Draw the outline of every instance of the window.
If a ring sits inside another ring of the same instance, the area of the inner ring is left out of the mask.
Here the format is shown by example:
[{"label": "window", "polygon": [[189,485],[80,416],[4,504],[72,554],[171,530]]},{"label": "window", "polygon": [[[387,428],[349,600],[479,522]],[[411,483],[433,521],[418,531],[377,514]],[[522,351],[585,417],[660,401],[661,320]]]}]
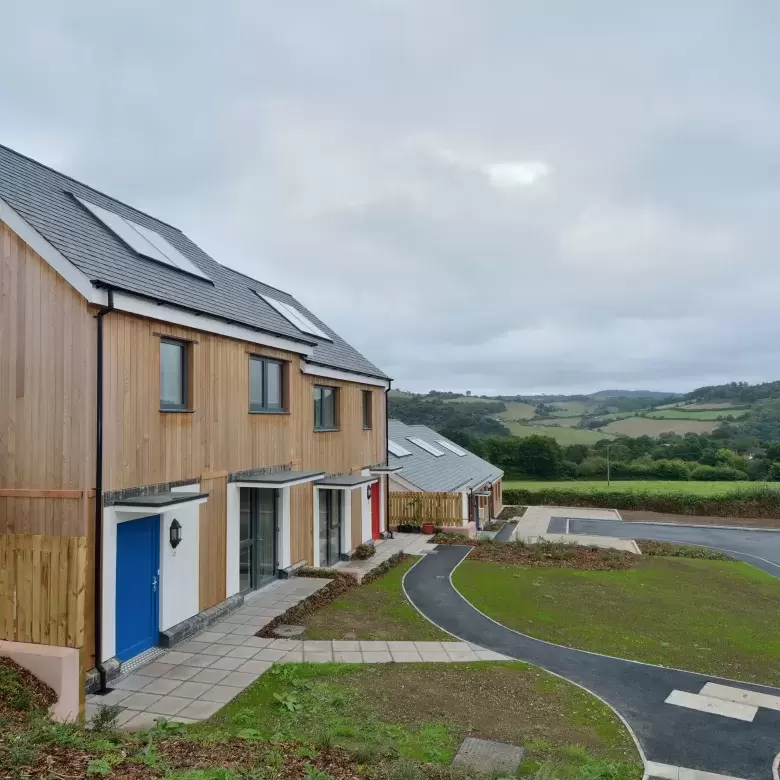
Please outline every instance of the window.
[{"label": "window", "polygon": [[363,426],[364,430],[369,430],[373,428],[372,421],[372,406],[373,396],[372,391],[362,390],[362,404]]},{"label": "window", "polygon": [[441,445],[441,446],[455,454],[459,457],[464,457],[467,453],[449,442],[442,440],[437,440],[437,444]]},{"label": "window", "polygon": [[410,456],[411,452],[399,445],[395,442],[391,440],[388,440],[388,448],[389,452],[397,457],[401,457]]},{"label": "window", "polygon": [[74,196],[79,203],[83,206],[137,254],[207,280],[212,281],[199,268],[174,247],[160,234],[112,212]]},{"label": "window", "polygon": [[300,311],[292,305],[273,298],[255,291],[256,294],[301,332],[319,337],[328,341],[332,341],[331,337],[329,336]]},{"label": "window", "polygon": [[326,386],[315,386],[313,391],[314,407],[314,426],[315,430],[333,430],[337,428],[338,424],[338,411],[337,407],[338,397],[338,388]]},{"label": "window", "polygon": [[180,411],[187,410],[188,404],[188,349],[189,345],[185,342],[166,339],[161,339],[160,346],[160,409],[165,410]]},{"label": "window", "polygon": [[254,356],[250,356],[249,365],[249,413],[268,412],[284,412],[284,367],[282,362]]},{"label": "window", "polygon": [[416,437],[407,437],[409,441],[410,441],[419,447],[432,455],[436,457],[440,457],[444,455],[442,451],[431,445],[426,442],[420,438]]}]

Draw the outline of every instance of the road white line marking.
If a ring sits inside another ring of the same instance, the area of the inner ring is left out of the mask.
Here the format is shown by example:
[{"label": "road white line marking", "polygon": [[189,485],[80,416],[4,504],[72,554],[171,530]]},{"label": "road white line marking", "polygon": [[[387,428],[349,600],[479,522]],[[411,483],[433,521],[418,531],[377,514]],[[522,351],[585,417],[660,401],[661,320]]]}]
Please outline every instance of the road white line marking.
[{"label": "road white line marking", "polygon": [[570,532],[570,518],[566,518],[566,524],[565,533],[568,535]]},{"label": "road white line marking", "polygon": [[736,778],[732,776],[675,766],[651,761],[648,761],[646,768],[646,773],[649,778],[658,778],[661,780],[743,780],[740,778]]},{"label": "road white line marking", "polygon": [[710,682],[704,685],[700,692],[703,695],[758,707],[780,711],[780,697],[759,692],[722,685]]},{"label": "road white line marking", "polygon": [[772,769],[772,774],[773,780],[780,780],[780,752],[775,758],[773,762]]},{"label": "road white line marking", "polygon": [[688,692],[674,689],[664,702],[666,703],[691,709],[732,718],[752,723],[757,712],[757,707]]}]

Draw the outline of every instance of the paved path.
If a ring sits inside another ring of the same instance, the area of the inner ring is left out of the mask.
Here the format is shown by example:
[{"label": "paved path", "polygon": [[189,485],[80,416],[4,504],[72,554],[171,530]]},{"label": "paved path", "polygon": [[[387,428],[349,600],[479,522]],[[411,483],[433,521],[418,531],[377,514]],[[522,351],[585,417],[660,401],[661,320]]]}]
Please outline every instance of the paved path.
[{"label": "paved path", "polygon": [[[652,539],[706,546],[724,551],[773,575],[780,577],[780,530],[757,530],[731,529],[709,526],[688,526],[673,524],[666,525],[650,523],[627,523],[616,521],[573,518],[568,522],[569,534],[597,535],[637,539]],[[549,528],[558,533],[565,533],[567,516],[552,517]]]},{"label": "paved path", "polygon": [[[517,633],[491,620],[479,612],[454,589],[450,580],[451,573],[472,548],[456,546],[438,546],[435,553],[427,555],[406,574],[404,584],[407,596],[424,616],[457,638],[480,645],[501,654],[537,665],[581,685],[606,701],[628,722],[649,761],[754,780],[769,780],[773,760],[780,749],[780,711],[760,707],[751,722],[664,703],[673,690],[699,694],[707,683],[734,684],[712,677],[593,654],[552,644]],[[780,690],[739,682],[739,689],[780,696]]]}]

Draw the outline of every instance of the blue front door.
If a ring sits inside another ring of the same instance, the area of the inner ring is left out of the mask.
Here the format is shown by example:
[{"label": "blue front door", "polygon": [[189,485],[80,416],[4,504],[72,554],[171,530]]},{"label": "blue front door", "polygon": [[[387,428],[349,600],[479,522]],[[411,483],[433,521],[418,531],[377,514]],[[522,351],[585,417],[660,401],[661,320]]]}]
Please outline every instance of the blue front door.
[{"label": "blue front door", "polygon": [[120,523],[117,528],[116,604],[116,655],[120,660],[125,661],[158,644],[158,614],[159,542],[160,538],[159,515]]}]

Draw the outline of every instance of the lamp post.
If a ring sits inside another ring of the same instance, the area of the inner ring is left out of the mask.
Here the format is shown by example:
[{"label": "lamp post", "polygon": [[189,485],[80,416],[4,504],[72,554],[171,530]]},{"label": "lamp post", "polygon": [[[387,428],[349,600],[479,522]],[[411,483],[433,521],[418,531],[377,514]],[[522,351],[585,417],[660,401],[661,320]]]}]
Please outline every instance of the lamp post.
[{"label": "lamp post", "polygon": [[611,475],[610,449],[613,444],[606,444],[607,470],[607,486],[610,487]]}]

